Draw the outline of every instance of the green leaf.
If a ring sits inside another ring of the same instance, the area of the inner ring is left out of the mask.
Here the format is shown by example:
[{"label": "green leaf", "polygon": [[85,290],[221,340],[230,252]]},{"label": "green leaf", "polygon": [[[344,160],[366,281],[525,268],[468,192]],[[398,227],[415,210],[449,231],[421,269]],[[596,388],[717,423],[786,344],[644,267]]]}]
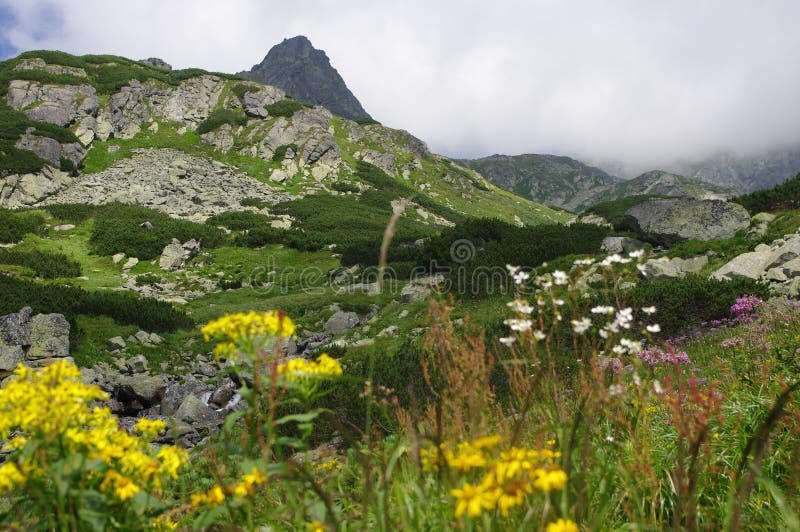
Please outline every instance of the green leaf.
[{"label": "green leaf", "polygon": [[95,531],[102,532],[106,527],[109,515],[109,506],[104,496],[96,490],[83,490],[80,494],[81,506],[78,511],[78,516],[83,526],[81,528],[86,528]]},{"label": "green leaf", "polygon": [[217,519],[219,517],[223,515],[227,512],[227,508],[223,505],[222,506],[218,506],[210,510],[199,515],[193,522],[193,530],[203,530],[209,528]]},{"label": "green leaf", "polygon": [[275,421],[275,425],[281,425],[292,421],[300,423],[308,423],[319,417],[320,414],[326,410],[322,409],[315,409],[306,413],[294,414],[287,415]]}]

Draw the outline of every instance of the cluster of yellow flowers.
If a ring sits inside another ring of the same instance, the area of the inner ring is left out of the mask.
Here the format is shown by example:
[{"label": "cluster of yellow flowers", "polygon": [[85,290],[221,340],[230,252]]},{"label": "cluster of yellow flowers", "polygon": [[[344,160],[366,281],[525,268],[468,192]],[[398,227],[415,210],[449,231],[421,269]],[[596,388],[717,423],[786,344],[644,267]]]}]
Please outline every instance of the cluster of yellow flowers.
[{"label": "cluster of yellow flowers", "polygon": [[338,376],[343,374],[341,363],[324,353],[314,361],[310,361],[302,358],[291,359],[278,367],[278,373],[294,383],[306,379],[324,376]]},{"label": "cluster of yellow flowers", "polygon": [[192,494],[190,499],[192,506],[197,507],[206,504],[212,506],[217,506],[224,502],[226,498],[226,491],[235,497],[241,499],[253,494],[257,486],[266,482],[267,478],[261,471],[253,466],[250,473],[244,474],[241,481],[225,488],[219,485],[215,485],[211,489],[204,493]]},{"label": "cluster of yellow flowers", "polygon": [[450,492],[456,501],[455,516],[460,517],[465,514],[470,517],[478,517],[485,511],[499,510],[503,516],[507,516],[510,509],[522,505],[526,496],[536,491],[547,492],[563,489],[567,481],[567,474],[555,464],[554,460],[560,457],[560,453],[547,449],[531,449],[512,447],[506,451],[499,451],[500,435],[493,435],[468,442],[461,442],[453,449],[445,445],[420,450],[423,469],[429,471],[447,467],[462,474],[477,470],[483,471],[477,483],[463,482],[460,487]]},{"label": "cluster of yellow flowers", "polygon": [[106,399],[108,395],[98,387],[81,383],[81,373],[70,361],[58,361],[41,370],[35,371],[20,364],[15,371],[15,379],[0,391],[0,440],[7,440],[7,448],[14,451],[0,469],[0,493],[14,489],[16,493],[22,493],[28,482],[44,477],[65,474],[59,471],[48,471],[48,465],[56,463],[60,457],[83,456],[89,461],[98,460],[105,466],[105,473],[98,477],[96,471],[80,472],[88,478],[102,479],[99,487],[102,492],[111,494],[121,501],[128,500],[141,490],[160,492],[163,477],[176,477],[178,470],[188,459],[186,451],[173,446],[164,446],[156,454],[150,444],[151,439],[166,428],[161,421],[141,420],[135,428],[144,434],[140,437],[130,434],[119,428],[117,419],[108,408],[90,407],[93,401]]},{"label": "cluster of yellow flowers", "polygon": [[291,337],[295,335],[296,327],[290,317],[281,311],[257,312],[252,311],[245,313],[227,314],[206,324],[201,330],[206,342],[213,338],[221,341],[215,348],[215,355],[219,357],[223,356],[234,360],[238,352],[237,347],[243,347],[242,343],[259,339],[263,340],[272,337]]}]

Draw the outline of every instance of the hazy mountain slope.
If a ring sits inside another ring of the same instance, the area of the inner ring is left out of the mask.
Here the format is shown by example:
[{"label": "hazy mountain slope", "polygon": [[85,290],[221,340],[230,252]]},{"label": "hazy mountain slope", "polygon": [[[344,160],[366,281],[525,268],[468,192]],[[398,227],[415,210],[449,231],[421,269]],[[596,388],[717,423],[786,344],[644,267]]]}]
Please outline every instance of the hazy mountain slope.
[{"label": "hazy mountain slope", "polygon": [[471,160],[460,160],[462,164],[476,170],[492,182],[525,197],[544,204],[573,211],[578,211],[592,204],[598,196],[613,189],[620,179],[611,176],[599,168],[591,167],[569,157],[552,155],[526,154],[517,156],[497,155]]},{"label": "hazy mountain slope", "polygon": [[688,196],[700,199],[724,199],[732,196],[732,191],[725,187],[702,182],[660,170],[654,170],[642,174],[633,179],[621,182],[611,189],[599,195],[595,202],[608,201],[625,197],[649,195],[660,196]]},{"label": "hazy mountain slope", "polygon": [[369,118],[369,115],[346,85],[336,69],[331,66],[329,59],[323,50],[317,50],[305,36],[298,36],[285,40],[272,48],[261,62],[248,71],[241,72],[240,75],[279,88],[298,100],[324,106],[335,114],[352,120]]},{"label": "hazy mountain slope", "polygon": [[770,151],[756,156],[738,156],[727,153],[711,157],[705,160],[687,163],[677,163],[670,168],[674,171],[686,176],[707,182],[725,186],[734,190],[738,193],[745,193],[774,186],[794,177],[800,170],[800,146],[796,147]]}]

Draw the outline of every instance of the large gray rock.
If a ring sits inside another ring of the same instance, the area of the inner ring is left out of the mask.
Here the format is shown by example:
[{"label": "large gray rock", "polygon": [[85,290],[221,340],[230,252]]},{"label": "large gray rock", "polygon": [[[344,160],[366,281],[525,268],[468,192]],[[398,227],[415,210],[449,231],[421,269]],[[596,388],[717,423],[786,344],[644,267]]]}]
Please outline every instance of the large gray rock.
[{"label": "large gray rock", "polygon": [[206,404],[199,398],[194,395],[188,395],[181,404],[177,411],[175,412],[174,417],[178,420],[186,422],[196,426],[210,425],[219,422],[221,418],[221,414],[211,407]]},{"label": "large gray rock", "polygon": [[40,314],[32,317],[30,321],[30,347],[27,353],[28,360],[56,357],[65,357],[69,355],[69,339],[70,325],[62,314]]},{"label": "large gray rock", "polygon": [[30,365],[40,365],[44,359],[69,357],[69,324],[61,314],[43,314],[33,315],[30,307],[25,307],[20,312],[0,317],[0,371],[5,372],[11,371],[21,362]]},{"label": "large gray rock", "polygon": [[36,81],[20,80],[12,80],[9,84],[7,99],[8,105],[14,109],[21,110],[32,120],[42,121],[61,126],[68,126],[83,116],[96,116],[99,108],[99,101],[95,93],[95,89],[90,85],[47,85]]},{"label": "large gray rock", "polygon": [[683,277],[688,274],[699,274],[708,263],[708,257],[703,255],[686,259],[676,258],[668,259],[664,258],[649,260],[644,264],[642,274],[647,277],[652,279],[675,278]]},{"label": "large gray rock", "polygon": [[225,80],[213,75],[203,75],[185,80],[176,88],[163,95],[150,95],[152,113],[169,121],[181,122],[189,129],[194,130],[200,122],[206,119],[215,108],[225,86]]},{"label": "large gray rock", "polygon": [[628,253],[643,249],[644,243],[638,240],[626,237],[614,236],[608,236],[601,242],[601,249],[602,249],[610,253]]},{"label": "large gray rock", "polygon": [[110,120],[114,138],[133,138],[141,129],[141,125],[147,122],[150,118],[145,95],[145,88],[142,83],[134,79],[126,86],[122,87],[120,91],[112,95],[110,100],[111,110],[111,116]]},{"label": "large gray rock", "polygon": [[339,334],[356,327],[360,322],[358,315],[353,312],[337,311],[325,322],[323,329],[326,333],[335,334]]},{"label": "large gray rock", "polygon": [[266,118],[270,115],[265,107],[281,100],[285,97],[285,93],[276,87],[267,85],[265,86],[252,86],[250,90],[244,93],[242,100],[243,109],[247,115],[259,118]]},{"label": "large gray rock", "polygon": [[46,165],[40,172],[20,175],[15,174],[0,179],[0,205],[10,208],[28,207],[44,200],[64,189],[75,180],[67,173]]},{"label": "large gray rock", "polygon": [[47,137],[40,136],[32,134],[34,128],[29,128],[16,142],[15,147],[19,149],[31,151],[41,158],[49,162],[54,166],[58,167],[60,163],[61,151],[61,145],[57,140]]},{"label": "large gray rock", "polygon": [[687,198],[670,198],[649,200],[633,207],[626,212],[626,220],[630,226],[634,228],[641,237],[665,245],[672,245],[682,241],[693,239],[708,241],[733,237],[738,230],[749,228],[750,217],[746,209],[740,205],[718,200],[699,200]]},{"label": "large gray rock", "polygon": [[[793,261],[800,257],[800,235],[789,235],[789,238],[775,241],[769,246],[763,245],[757,246],[756,251],[745,253],[735,257],[712,274],[712,278],[721,279],[746,278],[755,280],[761,278],[771,277],[771,281],[778,281],[782,278],[778,273],[772,271],[777,269],[788,278],[794,270],[794,265]],[[788,265],[785,269],[782,265]]]},{"label": "large gray rock", "polygon": [[169,244],[165,247],[159,260],[159,265],[161,269],[169,271],[176,271],[184,268],[186,262],[197,255],[200,250],[200,244],[194,238],[182,244],[178,239],[173,239],[171,244]]}]

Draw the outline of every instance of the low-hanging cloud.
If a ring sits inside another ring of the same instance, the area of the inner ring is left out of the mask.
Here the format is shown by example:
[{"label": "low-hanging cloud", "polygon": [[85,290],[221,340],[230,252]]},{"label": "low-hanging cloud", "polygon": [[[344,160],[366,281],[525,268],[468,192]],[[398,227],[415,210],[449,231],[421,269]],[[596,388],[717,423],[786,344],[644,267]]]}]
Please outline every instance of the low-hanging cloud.
[{"label": "low-hanging cloud", "polygon": [[111,53],[136,58],[158,56],[180,68],[196,66],[216,71],[234,72],[252,67],[281,39],[302,33],[326,53],[369,113],[387,125],[406,129],[428,142],[434,151],[453,156],[479,156],[495,153],[567,153],[594,160],[615,160],[646,169],[676,160],[699,158],[721,150],[748,153],[800,143],[800,35],[795,26],[800,17],[800,4],[792,0],[760,2],[742,0],[649,2],[630,1],[518,1],[476,2],[459,0],[402,2],[321,0],[286,2],[247,0],[140,1],[128,4],[95,0],[0,0],[0,29],[8,49],[58,49],[78,54]]}]

